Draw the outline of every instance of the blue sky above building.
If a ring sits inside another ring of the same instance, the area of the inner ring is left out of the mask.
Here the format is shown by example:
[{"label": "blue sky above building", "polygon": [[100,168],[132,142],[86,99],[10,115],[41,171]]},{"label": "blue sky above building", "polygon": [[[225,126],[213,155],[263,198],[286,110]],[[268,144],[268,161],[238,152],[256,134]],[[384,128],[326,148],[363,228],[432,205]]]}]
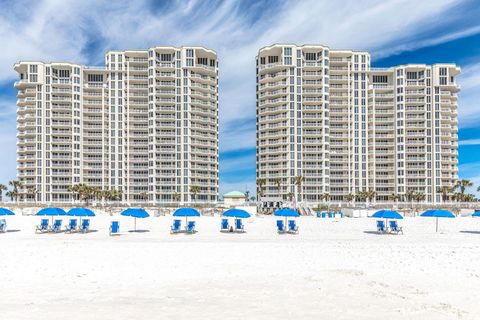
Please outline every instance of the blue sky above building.
[{"label": "blue sky above building", "polygon": [[348,1],[291,0],[279,1],[122,1],[0,1],[0,36],[2,47],[0,54],[0,147],[3,152],[0,158],[0,183],[6,183],[16,176],[16,114],[13,64],[20,60],[69,61],[91,65],[103,65],[104,55],[107,50],[145,48],[157,45],[201,45],[218,51],[220,67],[220,192],[224,193],[234,189],[255,191],[255,56],[260,48],[274,43],[323,44],[333,48],[363,50],[371,52],[373,66],[387,66],[410,63],[431,63],[454,62],[463,68],[458,81],[462,87],[459,98],[460,177],[470,179],[480,185],[480,62],[480,2],[447,0],[425,1],[388,1],[384,0]]}]

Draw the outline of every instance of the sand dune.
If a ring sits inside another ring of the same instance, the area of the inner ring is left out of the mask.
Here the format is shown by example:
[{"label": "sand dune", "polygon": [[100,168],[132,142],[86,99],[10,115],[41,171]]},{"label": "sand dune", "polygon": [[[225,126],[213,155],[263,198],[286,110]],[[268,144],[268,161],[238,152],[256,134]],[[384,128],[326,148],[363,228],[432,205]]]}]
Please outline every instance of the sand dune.
[{"label": "sand dune", "polygon": [[374,235],[375,221],[371,219],[342,219],[338,222],[307,217],[299,218],[300,231],[299,235],[278,235],[275,231],[275,219],[271,217],[255,217],[245,222],[246,234],[224,234],[219,232],[220,217],[202,217],[197,220],[198,233],[194,235],[172,235],[168,233],[172,218],[168,216],[137,220],[137,228],[150,231],[139,233],[128,232],[134,220],[126,217],[113,217],[120,221],[122,236],[108,237],[109,215],[92,218],[92,228],[97,231],[87,234],[34,234],[34,225],[39,223],[39,217],[8,217],[8,233],[0,234],[0,319],[187,319],[436,319],[478,319],[480,312],[478,293],[480,289],[480,219],[460,218],[440,221],[440,233],[435,234],[435,220],[427,218],[408,218],[403,221],[405,236]]}]

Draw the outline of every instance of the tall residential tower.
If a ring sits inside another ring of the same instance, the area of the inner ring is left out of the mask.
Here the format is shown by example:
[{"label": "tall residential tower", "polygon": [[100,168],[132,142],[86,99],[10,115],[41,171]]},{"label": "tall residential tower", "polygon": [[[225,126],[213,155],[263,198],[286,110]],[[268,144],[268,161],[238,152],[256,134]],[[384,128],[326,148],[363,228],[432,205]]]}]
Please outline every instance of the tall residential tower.
[{"label": "tall residential tower", "polygon": [[[362,191],[375,190],[377,200],[386,201],[397,195],[403,199],[409,190],[425,194],[427,202],[441,202],[441,194],[437,191],[444,186],[453,186],[457,178],[457,151],[458,147],[457,124],[457,93],[459,88],[454,79],[461,71],[455,64],[418,65],[404,65],[385,69],[371,68],[369,53],[346,50],[335,50],[319,45],[275,45],[260,49],[257,58],[257,179],[265,179],[264,193],[266,197],[287,199],[293,194],[298,201],[320,201],[327,193],[333,201],[346,201],[350,195],[357,195]],[[294,180],[298,175],[304,178],[300,190]]]},{"label": "tall residential tower", "polygon": [[[47,203],[73,200],[68,187],[77,184],[85,184],[105,190],[114,189],[123,191],[122,202],[147,201],[151,203],[200,201],[213,203],[218,197],[218,65],[216,52],[200,47],[155,47],[147,50],[113,51],[106,54],[106,68],[93,68],[67,63],[20,62],[14,66],[21,79],[14,84],[18,91],[17,146],[18,160],[17,175],[22,184],[21,194],[23,200],[32,200],[33,194],[27,191],[35,188],[38,192],[35,200]],[[190,192],[192,186],[199,186],[198,194]]]}]

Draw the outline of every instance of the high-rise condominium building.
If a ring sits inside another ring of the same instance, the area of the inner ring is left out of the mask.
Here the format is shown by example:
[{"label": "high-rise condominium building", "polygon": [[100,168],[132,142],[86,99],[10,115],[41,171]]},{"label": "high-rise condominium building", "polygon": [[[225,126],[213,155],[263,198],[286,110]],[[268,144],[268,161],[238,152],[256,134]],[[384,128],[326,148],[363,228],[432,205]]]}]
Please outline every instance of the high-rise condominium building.
[{"label": "high-rise condominium building", "polygon": [[[22,184],[21,193],[23,200],[32,200],[36,190],[36,201],[48,203],[52,202],[71,201],[73,197],[68,187],[78,184],[84,184],[106,190],[122,190],[124,202],[147,201],[152,203],[197,201],[202,202],[216,201],[218,196],[218,63],[215,51],[199,47],[155,47],[147,50],[121,51],[109,51],[105,57],[105,68],[91,68],[76,64],[64,63],[20,62],[14,67],[21,79],[14,84],[18,90],[17,147],[18,160],[17,175]],[[191,190],[194,185],[199,190]]]},{"label": "high-rise condominium building", "polygon": [[[440,189],[445,186],[452,187],[457,179],[457,152],[458,146],[457,107],[457,93],[460,89],[455,80],[461,69],[454,64],[438,64],[432,65],[410,64],[387,68],[371,68],[369,53],[346,50],[333,50],[321,45],[274,45],[260,49],[257,59],[257,179],[265,180],[262,189],[265,197],[288,199],[294,195],[297,201],[321,201],[328,193],[330,200],[345,201],[363,191],[375,191],[377,200],[384,201],[395,199],[394,195],[404,199],[412,192],[424,194],[426,202],[442,202]],[[294,178],[299,176],[304,178],[299,187]]]}]

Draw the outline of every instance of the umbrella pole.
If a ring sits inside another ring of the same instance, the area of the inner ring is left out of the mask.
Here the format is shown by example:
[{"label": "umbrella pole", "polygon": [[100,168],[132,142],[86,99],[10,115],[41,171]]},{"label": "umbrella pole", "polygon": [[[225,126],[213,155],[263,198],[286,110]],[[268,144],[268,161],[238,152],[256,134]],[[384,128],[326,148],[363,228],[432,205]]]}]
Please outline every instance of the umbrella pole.
[{"label": "umbrella pole", "polygon": [[438,232],[438,217],[436,217],[436,232]]},{"label": "umbrella pole", "polygon": [[136,217],[134,217],[134,230],[136,233]]}]

